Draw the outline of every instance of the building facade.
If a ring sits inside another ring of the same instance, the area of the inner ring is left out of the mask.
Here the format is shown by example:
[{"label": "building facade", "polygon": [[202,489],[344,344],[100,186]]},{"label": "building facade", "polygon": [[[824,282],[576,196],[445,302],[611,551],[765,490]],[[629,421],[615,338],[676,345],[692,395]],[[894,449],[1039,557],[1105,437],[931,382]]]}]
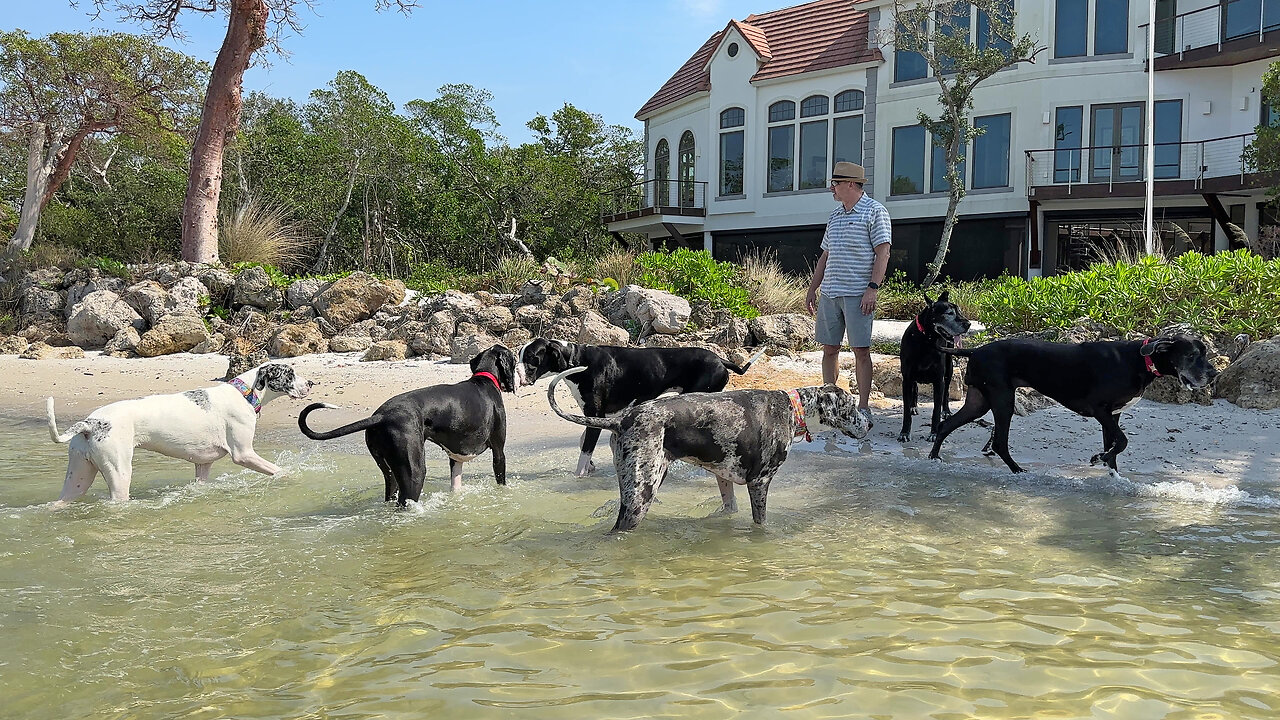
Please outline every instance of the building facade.
[{"label": "building facade", "polygon": [[[893,266],[918,279],[937,248],[948,198],[941,153],[916,118],[920,111],[937,117],[939,86],[921,57],[878,42],[893,28],[893,4],[885,0],[820,0],[732,21],[710,38],[641,108],[647,154],[644,182],[619,190],[605,218],[611,231],[644,233],[655,245],[704,247],[723,260],[751,252],[775,252],[786,268],[804,272],[816,258],[823,227],[833,204],[826,180],[835,161],[851,160],[867,168],[867,191],[887,206],[894,220]],[[944,273],[961,280],[1007,273],[1024,276],[1075,270],[1102,253],[1141,248],[1146,165],[1148,4],[1133,0],[1052,0],[1046,4],[1017,3],[1016,34],[1030,33],[1044,48],[1033,63],[1019,63],[998,73],[976,88],[972,120],[985,131],[967,147],[963,171],[966,191]],[[1154,115],[1155,215],[1165,252],[1232,248],[1234,224],[1250,235],[1277,220],[1267,204],[1266,190],[1277,181],[1245,165],[1240,154],[1260,123],[1276,121],[1276,111],[1260,102],[1261,72],[1280,55],[1280,0],[1157,0]],[[958,2],[952,24],[981,46],[996,42],[984,13]]]}]

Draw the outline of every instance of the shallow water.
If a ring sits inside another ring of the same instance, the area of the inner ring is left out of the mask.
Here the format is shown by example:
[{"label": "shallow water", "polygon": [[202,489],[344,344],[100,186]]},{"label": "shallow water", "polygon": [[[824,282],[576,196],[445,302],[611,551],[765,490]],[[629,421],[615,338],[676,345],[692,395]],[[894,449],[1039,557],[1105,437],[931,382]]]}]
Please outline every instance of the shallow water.
[{"label": "shallow water", "polygon": [[189,465],[139,452],[131,503],[109,503],[100,479],[87,500],[56,512],[43,505],[59,491],[66,458],[35,423],[0,420],[0,688],[3,718],[70,718],[738,717],[1011,718],[1015,717],[1274,718],[1280,707],[1279,525],[1272,496],[1171,485],[1019,478],[983,469],[941,473],[937,464],[863,454],[856,446],[798,449],[773,484],[766,526],[752,526],[744,488],[738,490],[741,514],[722,516],[714,480],[679,465],[637,532],[606,537],[616,515],[617,482],[608,471],[580,481],[564,470],[577,459],[570,440],[511,451],[510,486],[493,486],[486,456],[469,465],[465,492],[449,495],[446,462],[436,454],[422,506],[398,513],[381,504],[381,480],[368,457],[350,448],[277,437],[258,441],[260,452],[290,471],[273,480],[219,462],[210,483],[196,485]]}]

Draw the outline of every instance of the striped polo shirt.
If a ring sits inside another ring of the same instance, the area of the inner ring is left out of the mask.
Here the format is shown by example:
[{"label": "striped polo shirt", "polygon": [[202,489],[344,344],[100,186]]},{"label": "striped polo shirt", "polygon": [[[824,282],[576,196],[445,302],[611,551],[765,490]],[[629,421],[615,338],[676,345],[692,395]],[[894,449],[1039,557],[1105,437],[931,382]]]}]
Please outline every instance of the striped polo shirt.
[{"label": "striped polo shirt", "polygon": [[820,247],[829,254],[821,286],[821,293],[827,297],[861,296],[870,282],[874,257],[873,247],[891,242],[891,219],[886,208],[868,195],[864,195],[848,212],[840,205],[831,213]]}]

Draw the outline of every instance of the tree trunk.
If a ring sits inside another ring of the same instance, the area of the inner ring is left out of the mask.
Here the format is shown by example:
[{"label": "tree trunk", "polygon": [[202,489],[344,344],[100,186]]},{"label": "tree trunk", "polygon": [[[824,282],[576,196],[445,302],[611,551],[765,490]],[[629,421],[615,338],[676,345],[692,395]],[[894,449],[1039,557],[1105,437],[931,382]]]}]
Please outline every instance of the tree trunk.
[{"label": "tree trunk", "polygon": [[326,260],[328,247],[336,233],[336,228],[342,216],[348,209],[353,191],[355,181],[358,175],[360,162],[358,158],[356,164],[351,167],[349,172],[347,189],[343,203],[336,213],[330,225],[322,242],[317,259],[312,268],[312,272],[320,272]]},{"label": "tree trunk", "polygon": [[232,0],[227,32],[213,68],[192,153],[188,187],[184,204],[182,222],[182,259],[190,262],[211,263],[218,260],[217,237],[217,214],[222,178],[222,163],[225,146],[238,130],[242,107],[242,81],[254,52],[263,46],[267,40],[266,27],[269,12],[266,0]]},{"label": "tree trunk", "polygon": [[[32,123],[30,131],[25,193],[18,226],[8,245],[6,255],[11,256],[28,250],[32,243],[43,205],[41,201],[45,193],[52,170],[50,163],[46,162],[46,152],[47,126],[43,123]],[[61,143],[60,137],[50,142],[50,150],[56,150]]]},{"label": "tree trunk", "polygon": [[934,260],[926,265],[927,272],[921,287],[928,288],[937,280],[949,249],[950,239],[955,225],[958,205],[965,195],[964,180],[958,173],[960,158],[961,140],[964,136],[959,123],[955,123],[952,140],[947,150],[946,161],[949,184],[949,202],[943,228]]},{"label": "tree trunk", "polygon": [[43,211],[59,188],[70,175],[71,168],[86,136],[92,132],[91,128],[82,125],[64,147],[58,148],[51,145],[45,165],[53,169],[47,180],[45,188],[40,200],[39,210]]}]

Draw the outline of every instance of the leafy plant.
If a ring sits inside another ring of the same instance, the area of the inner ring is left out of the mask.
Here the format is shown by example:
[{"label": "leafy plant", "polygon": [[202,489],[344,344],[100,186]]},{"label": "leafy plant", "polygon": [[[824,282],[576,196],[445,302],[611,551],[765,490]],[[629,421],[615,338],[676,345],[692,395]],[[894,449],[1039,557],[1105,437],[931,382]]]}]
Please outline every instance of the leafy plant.
[{"label": "leafy plant", "polygon": [[636,264],[641,270],[639,284],[645,287],[667,290],[690,300],[703,300],[711,302],[714,306],[728,309],[736,315],[749,318],[759,315],[759,311],[750,304],[750,295],[743,286],[739,268],[734,264],[714,260],[707,251],[695,251],[683,248],[669,253],[644,253],[637,257]]},{"label": "leafy plant", "polygon": [[132,279],[132,273],[126,264],[118,260],[105,257],[96,257],[86,262],[85,266],[90,268],[97,269],[105,275],[119,278],[127,281]]},{"label": "leafy plant", "polygon": [[243,262],[232,265],[232,269],[237,272],[253,267],[259,267],[263,269],[272,285],[282,290],[286,289],[292,284],[293,280],[289,276],[273,265],[256,262]]},{"label": "leafy plant", "polygon": [[436,261],[428,261],[414,265],[408,276],[403,279],[407,288],[427,294],[433,294],[442,293],[446,290],[457,287],[459,278],[463,275],[462,271],[456,268],[450,267]]}]

